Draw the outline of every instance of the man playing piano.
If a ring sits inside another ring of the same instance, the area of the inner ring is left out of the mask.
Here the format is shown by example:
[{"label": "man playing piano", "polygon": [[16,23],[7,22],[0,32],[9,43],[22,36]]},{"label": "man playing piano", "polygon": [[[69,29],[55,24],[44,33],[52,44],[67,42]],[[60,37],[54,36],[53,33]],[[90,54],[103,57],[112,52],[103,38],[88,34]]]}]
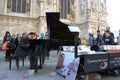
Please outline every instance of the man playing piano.
[{"label": "man playing piano", "polygon": [[16,50],[16,54],[19,56],[23,55],[28,56],[29,56],[30,60],[30,69],[33,69],[34,67],[34,55],[33,54],[34,50],[34,46],[30,46],[29,40],[34,40],[35,39],[35,35],[34,32],[29,32],[31,33],[28,33],[26,37],[23,37],[20,41],[20,43]]}]

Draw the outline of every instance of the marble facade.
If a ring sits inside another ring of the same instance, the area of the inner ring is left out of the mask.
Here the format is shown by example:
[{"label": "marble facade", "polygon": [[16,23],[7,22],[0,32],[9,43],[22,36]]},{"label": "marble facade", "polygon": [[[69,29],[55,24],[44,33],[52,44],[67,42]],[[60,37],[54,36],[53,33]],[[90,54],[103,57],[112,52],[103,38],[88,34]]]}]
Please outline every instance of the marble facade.
[{"label": "marble facade", "polygon": [[[10,0],[0,0],[0,31],[1,29],[0,36],[0,40],[3,37],[5,32],[9,30],[12,34],[22,33],[24,32],[28,32],[32,31],[40,33],[41,32],[46,32],[47,28],[46,19],[45,13],[48,12],[60,12],[61,7],[60,6],[60,0],[27,0],[26,13],[19,13],[11,12],[11,7],[9,1],[12,1]],[[84,37],[88,37],[88,33],[91,33],[96,34],[96,30],[98,30],[98,29],[102,31],[102,33],[104,32],[105,28],[107,25],[107,19],[106,4],[106,0],[70,0],[70,13],[68,18],[66,19],[70,22],[65,22],[72,25],[79,26],[81,30],[80,35],[80,36],[84,34]]]}]

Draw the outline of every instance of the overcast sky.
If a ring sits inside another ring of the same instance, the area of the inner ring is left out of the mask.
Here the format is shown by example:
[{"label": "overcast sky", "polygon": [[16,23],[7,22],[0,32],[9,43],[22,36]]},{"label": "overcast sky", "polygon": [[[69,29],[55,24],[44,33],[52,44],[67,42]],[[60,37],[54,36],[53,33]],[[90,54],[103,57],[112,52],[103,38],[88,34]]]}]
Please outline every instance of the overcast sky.
[{"label": "overcast sky", "polygon": [[112,30],[117,30],[117,32],[120,28],[120,8],[119,10],[120,6],[120,0],[107,0],[107,5],[108,19],[108,23]]}]

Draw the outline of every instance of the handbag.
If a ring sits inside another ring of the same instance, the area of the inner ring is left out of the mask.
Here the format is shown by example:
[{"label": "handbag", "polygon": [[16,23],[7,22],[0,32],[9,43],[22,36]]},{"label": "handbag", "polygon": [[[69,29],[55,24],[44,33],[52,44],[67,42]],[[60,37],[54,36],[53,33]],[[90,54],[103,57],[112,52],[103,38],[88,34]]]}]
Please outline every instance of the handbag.
[{"label": "handbag", "polygon": [[8,41],[5,41],[2,45],[2,50],[5,51],[9,48],[7,48],[8,44]]},{"label": "handbag", "polygon": [[30,44],[29,44],[28,40],[23,40],[21,44],[19,44],[21,48],[25,49],[29,48]]}]

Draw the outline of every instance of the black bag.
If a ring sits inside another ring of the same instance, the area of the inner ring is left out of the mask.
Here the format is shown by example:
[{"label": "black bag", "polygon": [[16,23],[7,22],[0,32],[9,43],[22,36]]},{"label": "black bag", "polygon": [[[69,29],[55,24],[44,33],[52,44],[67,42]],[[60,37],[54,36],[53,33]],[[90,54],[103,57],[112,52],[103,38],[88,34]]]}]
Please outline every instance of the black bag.
[{"label": "black bag", "polygon": [[95,51],[100,51],[100,49],[98,45],[92,45],[90,48],[90,50]]},{"label": "black bag", "polygon": [[26,37],[25,39],[21,39],[20,44],[19,44],[21,48],[26,49],[27,47],[28,49],[30,45],[28,39]]}]

